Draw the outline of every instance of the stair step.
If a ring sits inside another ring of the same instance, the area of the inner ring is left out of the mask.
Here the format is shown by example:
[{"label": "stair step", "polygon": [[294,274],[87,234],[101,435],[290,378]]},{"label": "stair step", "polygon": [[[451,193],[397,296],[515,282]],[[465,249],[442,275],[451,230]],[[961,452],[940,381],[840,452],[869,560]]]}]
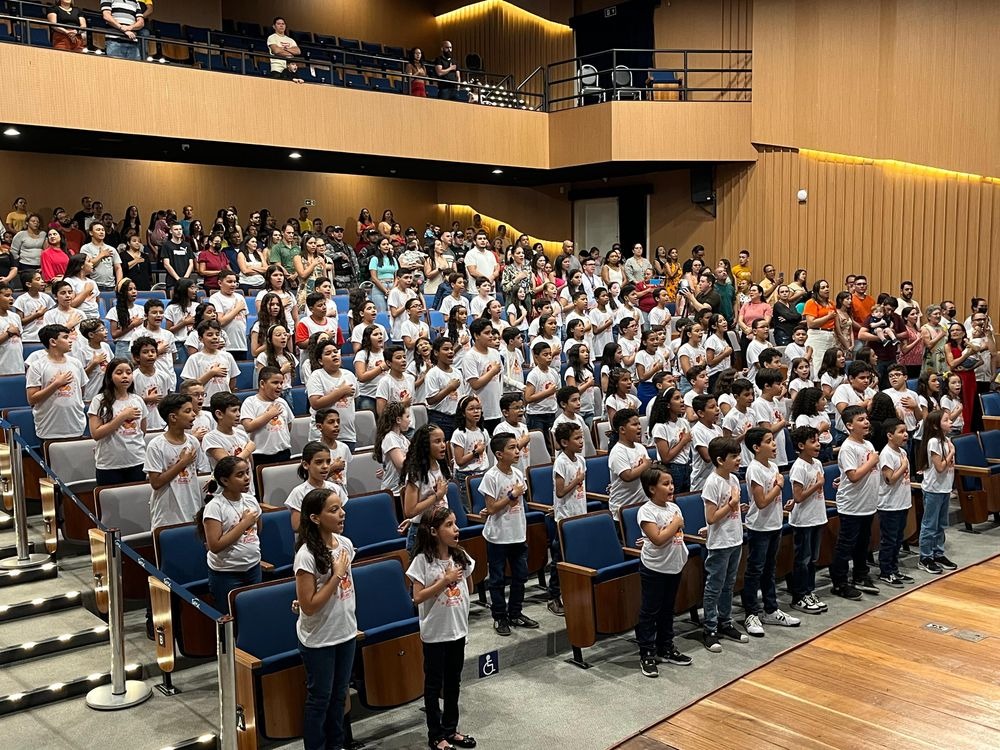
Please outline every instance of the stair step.
[{"label": "stair step", "polygon": [[20,645],[27,641],[39,643],[45,640],[100,627],[106,627],[106,623],[83,607],[77,606],[77,608],[42,614],[26,619],[0,623],[0,662],[3,661],[3,651]]}]

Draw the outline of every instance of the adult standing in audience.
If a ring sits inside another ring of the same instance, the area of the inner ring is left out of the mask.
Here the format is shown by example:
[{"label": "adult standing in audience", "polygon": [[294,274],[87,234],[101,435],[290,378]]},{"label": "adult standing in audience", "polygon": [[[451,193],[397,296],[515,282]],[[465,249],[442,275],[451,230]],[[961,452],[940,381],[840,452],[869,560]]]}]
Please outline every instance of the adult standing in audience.
[{"label": "adult standing in audience", "polygon": [[272,77],[280,77],[286,69],[288,59],[302,54],[300,49],[294,39],[286,35],[287,27],[285,19],[279,16],[274,18],[272,23],[273,33],[269,35],[266,42],[271,56],[270,64]]},{"label": "adult standing in audience", "polygon": [[81,252],[90,258],[93,269],[90,275],[92,280],[96,283],[100,291],[115,291],[118,283],[123,279],[121,264],[121,259],[116,248],[105,242],[106,229],[103,223],[95,220],[91,225],[90,230],[91,241],[81,248]]},{"label": "adult standing in audience", "polygon": [[907,308],[916,308],[919,316],[921,308],[919,302],[913,299],[914,289],[914,285],[912,281],[908,280],[904,280],[900,285],[900,296],[897,301],[897,305],[896,310],[897,314],[902,315]]},{"label": "adult standing in audience", "polygon": [[10,245],[11,252],[17,265],[21,272],[27,271],[38,272],[41,267],[41,254],[46,243],[46,238],[41,226],[42,222],[41,217],[36,213],[30,213],[27,218],[25,228],[14,235]]},{"label": "adult standing in audience", "polygon": [[25,228],[27,221],[27,200],[23,197],[17,197],[12,204],[12,210],[7,214],[4,224],[8,232],[13,235]]},{"label": "adult standing in audience", "polygon": [[218,234],[213,234],[206,248],[198,254],[197,260],[198,274],[202,279],[203,286],[206,291],[218,291],[221,273],[230,269],[228,260],[222,249],[222,237]]},{"label": "adult standing in audience", "polygon": [[[996,371],[997,357],[997,349],[995,335],[989,322],[986,306],[982,310],[973,313],[970,319],[971,329],[969,336],[969,343],[978,349],[981,362],[975,369],[976,389],[976,394],[981,395],[990,392]],[[983,426],[981,402],[979,398],[975,398],[973,404],[972,430],[981,430]]]},{"label": "adult standing in audience", "polygon": [[903,324],[897,335],[900,343],[897,355],[897,362],[906,368],[907,378],[914,379],[919,377],[925,349],[920,331],[920,310],[914,307],[905,307],[902,312],[902,318]]},{"label": "adult standing in audience", "polygon": [[621,262],[621,254],[620,250],[613,246],[611,250],[606,254],[604,263],[601,270],[601,276],[604,287],[610,290],[612,284],[617,283],[620,287],[624,285],[624,271]]},{"label": "adult standing in audience", "polygon": [[451,287],[447,281],[448,275],[456,270],[456,260],[452,252],[440,238],[434,238],[432,250],[428,253],[424,263],[424,294],[435,294],[433,309],[437,309],[439,304],[451,291]]},{"label": "adult standing in audience", "polygon": [[558,276],[560,267],[564,278],[568,278],[572,271],[577,270],[582,270],[582,265],[580,260],[575,255],[575,243],[568,239],[563,241],[560,256],[556,259],[555,268],[556,273]]},{"label": "adult standing in audience", "polygon": [[797,325],[801,322],[802,317],[791,301],[791,285],[780,284],[777,289],[777,300],[772,307],[774,340],[776,345],[784,346],[790,343],[792,339],[792,333]]},{"label": "adult standing in audience", "polygon": [[500,266],[489,247],[490,242],[486,230],[478,230],[475,235],[475,247],[465,255],[465,268],[469,282],[469,289],[478,289],[480,280],[487,279],[495,285],[500,274]]},{"label": "adult standing in audience", "polygon": [[714,290],[719,294],[720,300],[719,314],[723,315],[730,324],[734,321],[737,310],[736,305],[736,291],[735,282],[732,276],[731,268],[727,259],[722,259],[716,264],[715,273]]},{"label": "adult standing in audience", "polygon": [[124,275],[129,278],[136,284],[136,288],[141,291],[150,291],[152,284],[152,271],[148,251],[142,244],[139,234],[129,229],[126,233],[126,238],[124,248],[120,253]]},{"label": "adult standing in audience", "polygon": [[166,287],[169,292],[182,278],[190,278],[195,270],[195,255],[190,245],[184,238],[183,225],[179,222],[174,222],[170,228],[169,236],[164,242],[161,248],[161,256],[166,275]]},{"label": "adult standing in audience", "polygon": [[426,81],[427,71],[423,59],[423,55],[422,51],[419,47],[415,47],[410,51],[405,68],[405,74],[408,76],[410,95],[420,97],[426,97]]},{"label": "adult standing in audience", "polygon": [[875,298],[868,294],[868,279],[863,275],[855,275],[851,300],[851,313],[853,321],[853,328],[855,336],[856,347],[859,340],[857,335],[866,323],[876,302]]},{"label": "adult standing in audience", "polygon": [[12,254],[8,245],[4,243],[0,243],[0,283],[8,284],[13,288],[20,288],[19,277],[20,270],[17,264],[17,261]]},{"label": "adult standing in audience", "polygon": [[93,221],[95,217],[93,209],[93,202],[90,196],[85,195],[81,199],[82,209],[75,214],[72,219],[80,230],[85,232],[89,229],[89,225]]},{"label": "adult standing in audience", "polygon": [[809,329],[805,345],[812,348],[812,372],[818,374],[822,367],[823,358],[827,351],[835,346],[834,324],[837,313],[835,307],[830,300],[830,284],[825,278],[814,283],[812,298],[806,302],[803,311],[803,316]]},{"label": "adult standing in audience", "polygon": [[462,79],[458,64],[453,59],[453,47],[451,41],[443,41],[441,50],[441,54],[435,61],[434,66],[439,99],[457,100],[458,86]]},{"label": "adult standing in audience", "polygon": [[947,328],[957,321],[957,308],[955,302],[951,300],[945,300],[940,304],[941,320],[941,324]]},{"label": "adult standing in audience", "polygon": [[759,285],[762,289],[762,301],[770,303],[779,283],[784,283],[784,272],[778,275],[775,268],[772,264],[766,264],[763,270],[764,276]]},{"label": "adult standing in audience", "polygon": [[668,301],[676,304],[679,286],[684,272],[681,264],[679,260],[679,250],[675,247],[670,247],[667,252],[667,259],[664,272],[664,286],[667,291]]},{"label": "adult standing in audience", "polygon": [[[188,236],[190,232],[190,227],[193,220],[193,206],[189,205],[185,205],[182,209],[182,217],[180,218],[180,222],[183,228],[183,232],[185,236]],[[253,216],[251,216],[251,223],[253,223]],[[259,222],[259,213],[256,214]],[[138,215],[136,212],[136,218],[138,221]]]},{"label": "adult standing in audience", "polygon": [[986,328],[990,333],[994,333],[993,324],[988,314],[988,303],[985,298],[973,297],[971,301],[971,311],[969,316],[965,319],[964,323],[967,333],[970,337],[973,335],[973,322],[978,313],[986,318]]},{"label": "adult standing in audience", "polygon": [[922,374],[929,372],[944,373],[946,369],[946,364],[945,348],[947,336],[947,328],[943,323],[942,306],[931,304],[925,310],[926,322],[921,329],[921,335],[925,348]]},{"label": "adult standing in audience", "polygon": [[357,255],[353,249],[344,241],[344,227],[340,225],[335,225],[326,227],[326,237],[325,254],[333,266],[333,278],[335,289],[339,291],[348,291],[353,287],[358,276],[359,270]]},{"label": "adult standing in audience", "polygon": [[371,284],[370,297],[378,312],[388,312],[387,300],[389,289],[393,284],[398,266],[392,245],[388,238],[382,237],[378,242],[373,253],[368,262],[368,268]]},{"label": "adult standing in audience", "polygon": [[645,256],[645,252],[642,244],[637,242],[633,245],[631,257],[624,264],[624,271],[627,282],[636,283],[644,281],[646,269],[653,269],[650,262]]},{"label": "adult standing in audience", "polygon": [[106,24],[113,30],[125,37],[107,37],[105,51],[108,56],[126,59],[141,60],[139,33],[144,27],[145,20],[141,14],[145,6],[137,0],[101,0],[101,9],[103,18]]},{"label": "adult standing in audience", "polygon": [[582,261],[582,272],[581,283],[582,287],[587,294],[588,304],[588,309],[593,309],[596,305],[596,301],[595,290],[602,287],[602,281],[597,272],[597,258],[589,256]]},{"label": "adult standing in audience", "polygon": [[297,226],[291,222],[287,222],[282,228],[282,240],[272,247],[268,255],[269,263],[279,264],[285,269],[286,275],[293,288],[297,286],[298,277],[295,267],[294,258],[301,253],[301,248],[297,241]]},{"label": "adult standing in audience", "polygon": [[532,287],[531,280],[532,273],[526,258],[524,248],[520,245],[515,245],[512,249],[512,261],[503,267],[501,285],[505,298],[509,302],[517,297],[518,289],[524,289],[524,300],[530,301]]},{"label": "adult standing in audience", "polygon": [[738,253],[738,262],[732,266],[732,271],[735,278],[739,278],[740,274],[746,273],[752,275],[752,268],[750,264],[750,251],[746,249],[740,249]]}]

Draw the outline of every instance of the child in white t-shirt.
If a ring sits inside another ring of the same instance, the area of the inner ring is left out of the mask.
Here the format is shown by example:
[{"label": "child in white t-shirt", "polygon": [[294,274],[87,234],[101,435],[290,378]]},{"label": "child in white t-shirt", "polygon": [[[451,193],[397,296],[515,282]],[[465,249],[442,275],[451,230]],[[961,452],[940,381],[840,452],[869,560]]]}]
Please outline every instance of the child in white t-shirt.
[{"label": "child in white t-shirt", "polygon": [[132,341],[130,353],[136,366],[133,372],[134,391],[143,401],[147,409],[146,422],[146,430],[151,433],[165,429],[165,424],[159,415],[157,408],[163,397],[174,390],[176,385],[176,376],[172,370],[169,375],[156,367],[157,349],[155,340],[145,336],[139,336]]},{"label": "child in white t-shirt", "polygon": [[254,471],[252,459],[256,446],[240,424],[241,403],[238,397],[228,392],[221,392],[213,395],[210,401],[209,410],[217,425],[203,437],[201,443],[212,469],[226,456],[233,456],[246,460],[250,465],[250,480],[249,493],[255,494],[253,475]]},{"label": "child in white t-shirt", "polygon": [[740,378],[733,382],[732,391],[736,403],[725,415],[722,420],[722,428],[724,436],[732,438],[738,441],[741,447],[741,475],[745,474],[747,468],[753,459],[753,455],[745,443],[745,433],[755,425],[749,411],[755,397],[753,386],[748,379]]},{"label": "child in white t-shirt", "polygon": [[260,370],[258,377],[258,392],[243,401],[240,411],[240,418],[242,426],[256,446],[254,453],[256,465],[260,466],[287,461],[291,458],[291,435],[290,430],[294,415],[290,406],[281,396],[284,385],[284,377],[279,369],[271,367],[265,367]]},{"label": "child in white t-shirt", "polygon": [[23,332],[21,319],[17,312],[13,310],[14,300],[13,292],[7,284],[0,282],[0,375],[20,375],[24,373],[24,359],[22,343]]},{"label": "child in white t-shirt", "polygon": [[[582,427],[574,422],[564,422],[556,427],[554,434],[555,442],[559,449],[552,469],[553,481],[553,511],[555,526],[563,519],[587,513],[586,486],[586,461],[582,455],[584,444]],[[561,546],[558,533],[552,533],[549,542],[552,565],[548,588],[549,600],[547,606],[550,612],[559,616],[565,615],[561,594],[557,565],[562,559]]]},{"label": "child in white t-shirt", "polygon": [[319,433],[319,441],[330,450],[331,456],[330,479],[343,487],[346,494],[347,486],[347,470],[352,458],[352,453],[347,444],[339,440],[340,435],[341,421],[339,410],[332,408],[317,409],[314,419],[314,427]]},{"label": "child in white t-shirt", "polygon": [[59,324],[44,325],[38,334],[45,351],[31,361],[26,374],[26,387],[27,401],[32,408],[37,438],[45,440],[82,437],[86,426],[84,415],[83,388],[86,378],[82,365],[76,358],[68,355],[72,348],[71,334],[67,327]]},{"label": "child in white t-shirt", "polygon": [[106,340],[107,332],[103,323],[97,319],[87,319],[82,322],[79,327],[80,334],[74,343],[72,353],[80,362],[83,367],[86,379],[83,385],[83,397],[86,402],[91,401],[100,391],[108,364],[114,357],[114,353]]},{"label": "child in white t-shirt", "polygon": [[329,480],[332,463],[332,454],[327,446],[317,441],[310,441],[304,446],[297,473],[304,481],[289,493],[284,505],[290,509],[290,522],[293,530],[298,531],[302,520],[301,515],[304,498],[313,490],[326,489],[335,492],[340,496],[342,504],[346,504],[348,499],[346,491],[338,484]]},{"label": "child in white t-shirt", "polygon": [[459,401],[456,413],[456,426],[450,440],[454,461],[453,467],[455,480],[458,484],[464,507],[469,512],[473,511],[471,500],[466,491],[468,478],[482,475],[489,467],[489,461],[487,453],[490,437],[483,420],[482,403],[478,397],[470,394]]},{"label": "child in white t-shirt", "polygon": [[375,460],[382,465],[381,489],[395,496],[401,495],[403,482],[401,472],[410,443],[406,436],[411,424],[410,408],[402,402],[394,401],[387,404],[378,418],[373,453]]},{"label": "child in white t-shirt", "polygon": [[887,419],[875,428],[885,432],[887,441],[879,456],[878,514],[880,525],[880,544],[878,560],[880,572],[879,580],[892,588],[902,588],[907,578],[913,579],[900,573],[898,565],[899,551],[902,545],[905,526],[911,503],[909,462],[905,449],[908,437],[907,425],[897,419]]},{"label": "child in white t-shirt", "polygon": [[948,524],[948,513],[950,493],[954,484],[956,450],[949,436],[953,428],[951,416],[943,407],[930,412],[923,422],[923,440],[918,458],[918,467],[923,467],[922,490],[924,507],[919,538],[920,552],[918,567],[928,573],[939,574],[945,570],[954,570],[957,566],[944,554],[945,530]]},{"label": "child in white t-shirt", "polygon": [[248,350],[247,335],[247,328],[248,308],[243,295],[238,293],[238,275],[230,270],[225,270],[218,275],[219,290],[211,295],[208,300],[214,305],[218,313],[218,321],[225,333],[228,342],[226,346],[227,351],[245,354]]},{"label": "child in white t-shirt", "polygon": [[407,362],[406,355],[402,346],[392,345],[384,349],[384,359],[388,366],[388,372],[380,379],[375,394],[375,409],[376,415],[381,414],[387,404],[397,402],[401,403],[408,407],[412,405],[416,388],[413,376],[406,372]]},{"label": "child in white t-shirt", "polygon": [[705,394],[695,398],[692,405],[698,420],[691,426],[692,444],[691,492],[701,491],[713,471],[713,465],[708,449],[709,445],[714,438],[723,436],[722,428],[717,424],[719,413],[719,408],[715,396]]},{"label": "child in white t-shirt", "polygon": [[153,529],[168,525],[191,522],[203,504],[197,474],[208,469],[207,459],[197,439],[188,433],[196,418],[191,396],[183,394],[167,394],[158,405],[159,413],[166,425],[165,431],[152,439],[147,446],[144,467],[151,487],[150,506]]},{"label": "child in white t-shirt", "polygon": [[776,447],[776,462],[779,468],[787,466],[788,462],[784,433],[788,426],[787,403],[781,395],[784,385],[784,380],[780,370],[762,369],[757,372],[755,381],[762,394],[751,403],[749,414],[755,426],[767,429],[772,433]]},{"label": "child in white t-shirt", "polygon": [[[356,430],[355,419],[356,411],[355,398],[358,388],[358,382],[355,374],[342,368],[342,358],[339,346],[330,339],[317,344],[312,354],[313,368],[305,387],[311,414],[314,418],[318,410],[328,408],[336,408],[341,418],[341,438],[352,453],[356,447]],[[314,439],[319,435],[315,428],[310,429],[310,439]]]},{"label": "child in white t-shirt", "polygon": [[147,409],[141,397],[134,393],[131,363],[127,359],[112,359],[107,368],[101,389],[91,402],[88,411],[91,437],[96,441],[95,458],[97,486],[102,486],[145,481],[143,464],[147,447],[144,439]]},{"label": "child in white t-shirt", "polygon": [[617,411],[611,425],[613,431],[619,438],[609,453],[608,464],[611,482],[609,489],[609,508],[614,518],[618,519],[621,506],[641,503],[645,498],[639,479],[643,471],[650,466],[651,460],[646,448],[641,442],[641,424],[638,413],[632,409],[622,409]]},{"label": "child in white t-shirt", "polygon": [[207,397],[222,391],[235,391],[239,367],[231,353],[221,348],[221,327],[215,320],[203,320],[196,329],[203,350],[190,355],[181,372],[181,378],[198,380],[205,388]]},{"label": "child in white t-shirt", "polygon": [[15,299],[12,307],[20,316],[22,327],[22,338],[25,343],[37,343],[43,317],[48,310],[55,308],[57,302],[49,295],[44,293],[45,283],[40,273],[36,271],[26,271],[21,274],[21,285],[26,291]]},{"label": "child in white t-shirt", "polygon": [[672,477],[675,492],[684,493],[690,491],[691,473],[691,425],[686,416],[687,409],[684,404],[684,398],[679,388],[670,387],[654,400],[649,422],[650,426],[650,437],[657,450],[658,459],[666,466]]},{"label": "child in white t-shirt", "polygon": [[827,605],[815,596],[815,573],[820,551],[823,530],[827,522],[827,517],[824,493],[825,477],[823,466],[818,458],[821,446],[816,428],[809,426],[799,426],[791,431],[791,438],[799,454],[790,471],[792,498],[784,508],[790,511],[789,522],[793,529],[794,564],[788,587],[792,595],[792,608],[810,614],[818,614],[827,610]]}]

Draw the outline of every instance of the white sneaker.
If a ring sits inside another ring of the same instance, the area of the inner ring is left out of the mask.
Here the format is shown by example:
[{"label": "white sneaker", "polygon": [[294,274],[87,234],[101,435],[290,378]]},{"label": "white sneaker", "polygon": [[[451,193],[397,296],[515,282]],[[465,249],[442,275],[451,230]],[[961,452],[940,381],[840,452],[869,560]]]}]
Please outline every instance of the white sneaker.
[{"label": "white sneaker", "polygon": [[799,619],[785,613],[782,610],[778,609],[770,613],[765,612],[761,620],[764,624],[771,625],[777,625],[787,627],[797,627],[800,623]]},{"label": "white sneaker", "polygon": [[758,616],[753,614],[746,617],[745,626],[748,635],[755,637],[763,637],[765,634],[764,628],[762,627],[761,620]]},{"label": "white sneaker", "polygon": [[814,593],[809,593],[811,594],[807,594],[807,598],[814,604],[820,608],[824,612],[828,610],[828,605],[817,597]]},{"label": "white sneaker", "polygon": [[791,606],[796,610],[811,614],[818,614],[822,612],[822,609],[816,604],[806,595],[800,600],[793,602]]}]

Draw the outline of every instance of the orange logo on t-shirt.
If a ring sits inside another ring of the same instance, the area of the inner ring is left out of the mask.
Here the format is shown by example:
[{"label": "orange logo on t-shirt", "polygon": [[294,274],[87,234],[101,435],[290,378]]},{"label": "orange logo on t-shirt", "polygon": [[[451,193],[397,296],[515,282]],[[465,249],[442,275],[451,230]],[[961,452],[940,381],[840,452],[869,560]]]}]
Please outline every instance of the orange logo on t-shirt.
[{"label": "orange logo on t-shirt", "polygon": [[283,425],[283,421],[280,416],[276,416],[269,421],[268,426],[268,430],[272,432],[275,431],[281,430]]},{"label": "orange logo on t-shirt", "polygon": [[121,431],[124,436],[133,436],[138,434],[138,420],[127,420],[122,424]]}]

